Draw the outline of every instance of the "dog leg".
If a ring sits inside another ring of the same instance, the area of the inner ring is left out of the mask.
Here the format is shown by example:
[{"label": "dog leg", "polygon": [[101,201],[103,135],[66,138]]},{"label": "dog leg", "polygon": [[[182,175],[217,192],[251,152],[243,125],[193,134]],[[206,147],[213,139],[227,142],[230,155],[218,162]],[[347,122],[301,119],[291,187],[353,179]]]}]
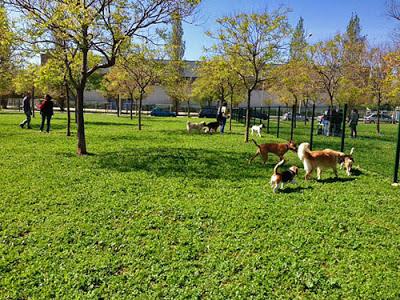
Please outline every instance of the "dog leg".
[{"label": "dog leg", "polygon": [[278,186],[280,186],[276,183],[275,183],[273,188],[273,192],[276,193],[278,189]]},{"label": "dog leg", "polygon": [[321,168],[317,168],[317,179],[320,180],[321,180],[321,170],[322,172]]},{"label": "dog leg", "polygon": [[310,171],[308,171],[305,176],[305,180],[306,180],[310,179],[312,174],[312,170]]},{"label": "dog leg", "polygon": [[338,174],[336,166],[332,168],[335,175],[335,178],[338,178]]},{"label": "dog leg", "polygon": [[280,185],[280,186],[281,191],[284,187],[283,181]]},{"label": "dog leg", "polygon": [[248,163],[249,165],[252,161],[253,162],[254,159],[260,154],[258,150],[255,155],[251,158],[249,159]]}]

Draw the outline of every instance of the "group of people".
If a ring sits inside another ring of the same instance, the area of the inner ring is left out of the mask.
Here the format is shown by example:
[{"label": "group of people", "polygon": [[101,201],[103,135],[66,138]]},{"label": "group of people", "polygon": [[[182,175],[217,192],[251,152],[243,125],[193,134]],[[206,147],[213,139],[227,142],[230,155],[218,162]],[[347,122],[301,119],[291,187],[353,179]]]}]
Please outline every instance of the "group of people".
[{"label": "group of people", "polygon": [[[52,97],[50,95],[46,95],[41,103],[36,107],[39,109],[41,116],[41,121],[40,130],[42,133],[46,122],[46,132],[49,133],[50,131],[50,127],[51,119],[54,114]],[[32,109],[31,106],[32,99],[31,94],[27,93],[23,99],[23,109],[26,116],[25,120],[21,122],[19,126],[23,129],[26,125],[28,129],[32,129],[31,124]]]},{"label": "group of people", "polygon": [[[329,108],[328,111],[325,112],[320,121],[320,124],[322,128],[323,134],[327,136],[332,135],[336,136],[340,135],[341,129],[341,124],[343,120],[343,112],[335,109],[334,108],[331,112]],[[357,128],[359,117],[357,109],[353,109],[349,117],[348,121],[348,125],[351,130],[351,138],[357,138]]]}]

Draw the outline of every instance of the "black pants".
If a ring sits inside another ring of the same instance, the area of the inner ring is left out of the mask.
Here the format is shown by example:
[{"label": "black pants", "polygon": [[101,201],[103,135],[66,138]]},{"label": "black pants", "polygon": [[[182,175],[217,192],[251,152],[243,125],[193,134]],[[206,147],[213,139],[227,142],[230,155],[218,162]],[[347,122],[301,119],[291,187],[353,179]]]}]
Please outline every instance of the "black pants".
[{"label": "black pants", "polygon": [[356,125],[350,125],[351,131],[351,136],[352,138],[356,138],[357,136],[357,132]]},{"label": "black pants", "polygon": [[47,127],[46,131],[49,132],[50,130],[50,123],[52,116],[53,115],[47,115],[41,114],[41,119],[42,117],[41,122],[40,131],[43,131],[45,122],[47,119]]}]

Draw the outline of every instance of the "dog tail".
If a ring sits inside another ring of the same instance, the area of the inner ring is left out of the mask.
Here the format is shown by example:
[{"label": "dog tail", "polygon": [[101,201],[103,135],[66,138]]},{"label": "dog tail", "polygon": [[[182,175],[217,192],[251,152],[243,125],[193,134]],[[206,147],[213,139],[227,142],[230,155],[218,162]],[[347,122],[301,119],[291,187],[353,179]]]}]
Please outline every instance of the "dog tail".
[{"label": "dog tail", "polygon": [[273,173],[273,175],[277,175],[277,170],[280,166],[284,164],[285,160],[284,159],[282,160],[278,163],[276,165],[274,168]]},{"label": "dog tail", "polygon": [[257,147],[260,148],[260,147],[254,139],[252,139],[252,140]]},{"label": "dog tail", "polygon": [[351,148],[350,155],[354,155],[353,154],[355,148],[353,148],[355,147]]},{"label": "dog tail", "polygon": [[298,156],[301,161],[302,161],[306,158],[308,158],[309,159],[311,155],[310,147],[309,143],[303,143],[299,145],[298,150]]}]

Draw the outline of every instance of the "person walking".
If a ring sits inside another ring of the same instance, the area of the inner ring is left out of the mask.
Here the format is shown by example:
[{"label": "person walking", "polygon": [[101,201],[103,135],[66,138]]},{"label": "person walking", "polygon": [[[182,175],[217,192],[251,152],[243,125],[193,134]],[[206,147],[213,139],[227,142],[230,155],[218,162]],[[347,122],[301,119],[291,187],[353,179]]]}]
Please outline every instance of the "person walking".
[{"label": "person walking", "polygon": [[224,129],[226,124],[227,118],[227,102],[225,101],[223,101],[219,109],[217,117],[217,120],[220,124],[220,133],[223,134],[224,134]]},{"label": "person walking", "polygon": [[53,108],[54,105],[52,101],[52,97],[50,95],[46,95],[44,101],[40,104],[38,108],[39,108],[41,116],[41,122],[40,131],[43,132],[45,121],[47,121],[47,126],[46,130],[48,134],[50,130],[50,125],[51,119],[54,113]]},{"label": "person walking", "polygon": [[23,110],[26,116],[26,119],[21,123],[18,125],[23,129],[26,124],[28,129],[32,129],[30,122],[31,122],[31,117],[32,113],[31,106],[31,96],[28,92],[23,99]]},{"label": "person walking", "polygon": [[357,109],[353,109],[350,115],[348,124],[351,129],[351,138],[356,138],[357,136],[357,128],[359,116]]}]

